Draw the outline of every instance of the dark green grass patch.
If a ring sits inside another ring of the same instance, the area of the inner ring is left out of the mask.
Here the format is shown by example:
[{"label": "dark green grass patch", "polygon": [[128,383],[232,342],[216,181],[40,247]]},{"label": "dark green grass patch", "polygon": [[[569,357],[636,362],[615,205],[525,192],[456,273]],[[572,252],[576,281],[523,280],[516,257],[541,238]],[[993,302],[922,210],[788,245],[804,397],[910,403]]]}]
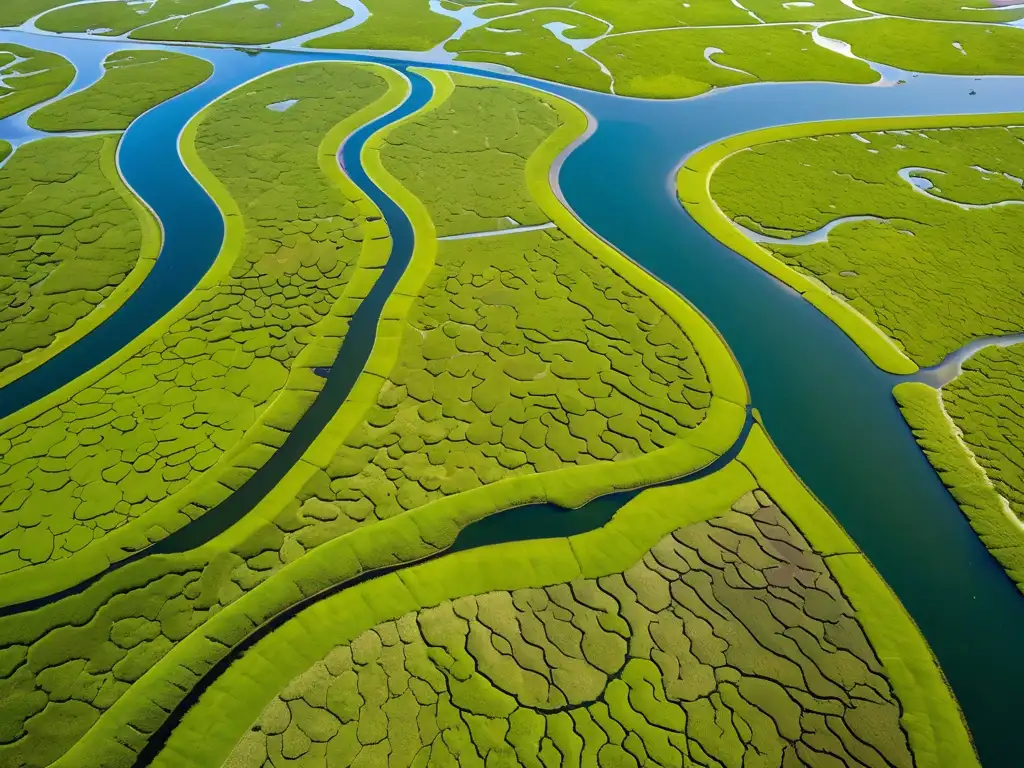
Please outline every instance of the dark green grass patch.
[{"label": "dark green grass patch", "polygon": [[1014,516],[1024,520],[1024,345],[1019,344],[1007,347],[992,346],[982,350],[965,363],[963,373],[943,388],[943,400],[946,409],[960,430],[963,439]]},{"label": "dark green grass patch", "polygon": [[[135,347],[34,417],[12,417],[4,426],[0,481],[4,526],[0,541],[3,573],[72,556],[110,533],[144,517],[162,502],[173,520],[184,506],[191,515],[201,514],[203,508],[171,497],[201,477],[229,452],[234,451],[215,474],[227,485],[214,485],[213,497],[229,493],[267,459],[308,405],[323,382],[310,369],[330,364],[358,298],[344,294],[365,243],[374,237],[361,196],[351,199],[321,173],[319,142],[332,127],[380,98],[388,88],[383,78],[364,68],[341,63],[291,68],[272,74],[216,103],[200,127],[196,142],[199,155],[244,211],[244,237],[230,238],[216,267],[177,313]],[[75,270],[65,277],[57,270],[49,280],[65,289],[75,281],[96,279],[90,270]],[[101,217],[102,227],[83,229],[88,242],[119,230]],[[299,100],[289,111],[275,113],[266,106],[290,98]],[[159,525],[145,535],[158,538],[166,533]],[[76,207],[88,211],[83,199]]]},{"label": "dark green grass patch", "polygon": [[[482,581],[519,581],[525,589],[467,594],[472,584],[453,578],[438,590],[436,573],[445,563],[432,564],[433,578],[411,571],[405,583],[414,596],[422,583],[430,594],[445,592],[463,595],[407,610],[400,582],[372,583],[328,600],[338,621],[309,621],[318,640],[307,639],[302,647],[329,646],[333,630],[337,645],[284,686],[238,743],[225,766],[261,766],[291,760],[355,765],[375,750],[389,755],[388,766],[560,763],[560,755],[586,766],[813,764],[822,754],[844,766],[871,766],[884,755],[884,764],[909,767],[912,760],[906,734],[900,728],[901,709],[881,662],[823,559],[761,489],[717,510],[712,520],[678,528],[624,570],[560,582],[541,561],[563,563],[567,578],[581,571],[572,554],[586,555],[587,536],[519,546],[522,551],[507,579],[497,574]],[[274,635],[241,662],[256,674],[270,646],[287,641]],[[362,628],[363,614],[355,605],[364,599],[388,619]],[[665,514],[684,516],[683,497],[659,501]],[[488,549],[472,555],[485,574]],[[374,594],[374,586],[396,594],[389,598]],[[492,547],[497,570],[506,564]],[[215,753],[218,744],[190,750]]]},{"label": "dark green grass patch", "polygon": [[135,50],[119,51],[109,55],[104,62],[104,75],[96,84],[47,106],[32,115],[30,125],[38,130],[51,131],[92,130],[117,130],[127,128],[133,120],[151,108],[197,85],[207,79],[213,72],[212,64],[196,57],[161,51]]},{"label": "dark green grass patch", "polygon": [[419,0],[370,0],[365,3],[371,14],[366,21],[352,29],[319,37],[305,44],[309,47],[332,49],[377,49],[419,51],[426,51],[440,44],[458,29],[458,22],[430,11],[426,2]]},{"label": "dark green grass patch", "polygon": [[[23,145],[0,171],[0,372],[20,362],[25,355],[51,345],[59,333],[70,331],[77,322],[95,310],[131,272],[139,258],[142,235],[139,220],[125,198],[130,194],[118,175],[113,160],[118,137],[44,139]],[[34,552],[33,559],[38,560],[42,551]]]},{"label": "dark green grass patch", "polygon": [[873,19],[824,27],[821,34],[850,43],[854,53],[863,58],[909,71],[961,75],[1024,75],[1024,30],[1000,25],[946,23],[893,18],[889,19]]},{"label": "dark green grass patch", "polygon": [[179,20],[173,19],[141,29],[131,34],[134,39],[214,42],[254,45],[283,40],[337,24],[351,17],[352,12],[335,0],[263,0],[257,3],[229,5],[193,15]]},{"label": "dark green grass patch", "polygon": [[[810,28],[749,26],[726,29],[682,29],[639,33],[605,38],[588,49],[589,53],[605,64],[615,78],[615,92],[621,95],[657,98],[679,98],[697,95],[713,88],[762,81],[797,81],[816,80],[867,84],[879,78],[866,64],[840,55],[816,45],[810,38]],[[712,56],[713,64],[704,55],[710,47],[723,51]]]},{"label": "dark green grass patch", "polygon": [[71,32],[82,33],[92,31],[99,34],[122,35],[141,25],[156,23],[173,16],[190,14],[210,9],[222,4],[222,0],[155,0],[138,5],[125,2],[102,2],[82,3],[58,9],[44,15],[37,23],[38,28],[49,31],[66,33]]},{"label": "dark green grass patch", "polygon": [[72,82],[75,72],[73,65],[59,55],[32,49],[12,43],[0,44],[0,61],[2,80],[0,84],[0,119],[57,96]]}]

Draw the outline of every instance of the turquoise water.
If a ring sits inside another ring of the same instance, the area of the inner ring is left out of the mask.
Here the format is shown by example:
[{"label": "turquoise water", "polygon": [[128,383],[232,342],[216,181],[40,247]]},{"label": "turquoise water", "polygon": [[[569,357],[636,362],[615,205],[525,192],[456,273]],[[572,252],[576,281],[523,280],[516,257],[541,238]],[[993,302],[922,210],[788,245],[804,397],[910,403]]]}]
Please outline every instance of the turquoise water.
[{"label": "turquoise water", "polygon": [[[1024,105],[1024,85],[1013,78],[908,77],[908,85],[892,87],[803,84],[746,86],[679,103],[626,100],[551,85],[546,88],[586,107],[601,123],[595,135],[568,158],[559,177],[567,201],[597,232],[687,298],[711,319],[737,355],[769,432],[805,482],[825,502],[896,591],[931,643],[964,709],[986,766],[1016,766],[1015,709],[1011,693],[1024,683],[1024,665],[1015,650],[1024,634],[1024,601],[984,549],[918,449],[890,396],[893,378],[877,370],[841,332],[801,298],[710,237],[687,216],[671,192],[672,171],[684,155],[715,138],[766,125],[837,117],[1007,110]],[[166,242],[157,265],[136,296],[84,340],[15,384],[0,390],[0,415],[54,390],[114,352],[164,314],[195,285],[218,251],[224,228],[211,201],[180,164],[174,141],[188,117],[219,94],[262,72],[300,60],[367,58],[284,52],[251,56],[232,50],[193,49],[216,63],[218,72],[207,84],[149,112],[126,133],[120,156],[124,176],[165,222]],[[369,315],[362,332],[353,327],[343,355],[328,374],[327,395],[293,434],[289,447],[231,509],[187,529],[185,544],[202,541],[245,512],[290,465],[334,409],[342,379],[356,375],[372,340],[374,324]],[[530,519],[509,512],[464,535],[484,541],[532,536],[551,508]],[[116,45],[10,34],[0,38],[56,50],[88,66]],[[356,178],[382,208],[396,235],[394,259],[412,247],[402,234],[405,218],[385,197]],[[346,146],[346,168],[357,177],[358,165],[348,154],[358,145],[355,138]]]}]

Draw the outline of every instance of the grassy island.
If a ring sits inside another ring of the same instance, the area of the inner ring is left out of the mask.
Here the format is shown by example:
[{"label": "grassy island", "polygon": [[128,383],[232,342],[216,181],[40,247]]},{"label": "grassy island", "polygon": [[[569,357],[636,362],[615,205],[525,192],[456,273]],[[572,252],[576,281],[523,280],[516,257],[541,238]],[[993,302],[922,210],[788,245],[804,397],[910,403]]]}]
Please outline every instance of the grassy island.
[{"label": "grassy island", "polygon": [[124,130],[136,118],[153,107],[202,83],[213,73],[213,66],[207,61],[191,56],[161,51],[130,49],[110,54],[104,61],[104,75],[94,85],[49,105],[33,113],[29,122],[36,129],[51,132],[79,130]]},{"label": "grassy island", "polygon": [[36,50],[15,44],[3,43],[0,47],[0,119],[4,118],[56,97],[70,85],[75,75],[74,66],[67,60],[56,54]]}]

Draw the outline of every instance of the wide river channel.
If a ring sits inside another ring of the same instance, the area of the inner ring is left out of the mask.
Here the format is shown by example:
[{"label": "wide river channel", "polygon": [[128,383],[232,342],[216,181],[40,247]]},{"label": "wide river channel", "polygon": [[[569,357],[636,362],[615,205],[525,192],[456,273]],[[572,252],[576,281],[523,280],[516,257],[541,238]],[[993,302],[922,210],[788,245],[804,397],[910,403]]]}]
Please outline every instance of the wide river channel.
[{"label": "wide river channel", "polygon": [[[879,371],[838,328],[799,296],[712,238],[688,216],[673,194],[674,169],[690,152],[715,139],[765,126],[837,118],[1024,110],[1024,78],[977,78],[913,75],[881,68],[889,82],[905,78],[906,84],[865,86],[800,83],[741,86],[682,101],[649,101],[603,95],[466,67],[431,65],[527,83],[576,102],[598,120],[597,131],[565,160],[558,178],[564,197],[582,221],[701,310],[730,344],[750,385],[753,403],[788,462],[845,527],[902,600],[929,642],[962,705],[985,768],[1019,766],[1017,691],[1024,689],[1024,657],[1017,648],[1024,635],[1024,599],[985,550],[918,447],[892,399],[891,389],[899,379]],[[281,51],[252,54],[231,49],[174,47],[214,62],[216,73],[204,84],[150,111],[129,127],[120,145],[119,162],[124,178],[161,219],[166,239],[156,266],[134,296],[86,338],[0,391],[1,417],[57,389],[117,351],[174,306],[196,284],[219,252],[224,228],[217,208],[181,164],[176,139],[191,116],[220,95],[259,74],[305,60],[375,60],[405,71],[411,62],[363,55]],[[387,294],[384,288],[366,301],[365,321],[353,329],[329,375],[324,398],[300,424],[272,467],[233,501],[202,518],[204,529],[185,528],[185,544],[195,545],[231,524],[274,484],[329,417],[372,345],[376,313]],[[78,67],[75,91],[95,81],[106,53],[136,44],[7,32],[0,40],[63,54]],[[390,270],[396,278],[411,252],[411,230],[402,212],[366,179],[358,165],[359,150],[370,131],[365,129],[347,142],[342,153],[346,170],[380,206],[395,237]],[[536,538],[551,515],[505,513],[490,523],[507,527],[496,539]],[[0,137],[16,144],[42,135],[26,127],[24,113],[0,121]],[[374,125],[375,129],[418,108],[427,96],[425,81],[410,74],[414,87],[409,101]],[[750,179],[751,184],[784,185],[785,179]],[[565,526],[552,525],[552,535],[564,535]]]}]

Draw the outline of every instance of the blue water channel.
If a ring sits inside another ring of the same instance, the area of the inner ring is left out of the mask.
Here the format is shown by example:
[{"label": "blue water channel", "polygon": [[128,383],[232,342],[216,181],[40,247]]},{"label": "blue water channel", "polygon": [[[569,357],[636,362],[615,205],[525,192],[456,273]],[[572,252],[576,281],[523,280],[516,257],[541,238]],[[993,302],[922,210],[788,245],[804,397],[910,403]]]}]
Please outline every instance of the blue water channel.
[{"label": "blue water channel", "polygon": [[[897,379],[878,370],[838,328],[795,293],[710,237],[685,213],[672,192],[674,169],[685,155],[714,139],[768,125],[846,117],[1024,110],[1024,79],[905,76],[907,84],[887,87],[797,83],[743,86],[684,101],[664,102],[617,98],[519,78],[496,76],[537,85],[582,105],[600,122],[596,134],[568,157],[559,176],[563,194],[576,213],[606,239],[692,302],[714,323],[736,353],[768,431],[799,475],[835,514],[900,597],[930,642],[965,712],[985,766],[1017,766],[1015,691],[1024,686],[1024,663],[1016,649],[1024,633],[1024,601],[977,538],[917,446],[890,396]],[[219,94],[261,73],[303,60],[374,58],[339,54],[278,52],[250,55],[236,50],[175,47],[214,61],[217,73],[206,84],[151,111],[125,132],[119,159],[124,177],[163,221],[167,238],[157,265],[135,296],[84,340],[0,392],[0,416],[54,390],[109,356],[162,316],[196,284],[218,252],[224,227],[213,203],[182,167],[175,140],[190,116]],[[90,67],[118,44],[3,33],[1,39],[57,52]],[[404,216],[364,178],[350,154],[359,145],[356,136],[345,145],[345,168],[381,207],[396,236],[393,259],[412,245],[401,240]],[[372,343],[372,323],[361,332],[350,331],[353,348]],[[326,393],[337,369],[359,370],[341,357],[331,370]],[[751,183],[784,185],[782,179],[755,179]],[[508,526],[527,524],[507,512]],[[279,464],[284,469],[299,455],[290,453]],[[403,70],[407,63],[381,59]]]}]

